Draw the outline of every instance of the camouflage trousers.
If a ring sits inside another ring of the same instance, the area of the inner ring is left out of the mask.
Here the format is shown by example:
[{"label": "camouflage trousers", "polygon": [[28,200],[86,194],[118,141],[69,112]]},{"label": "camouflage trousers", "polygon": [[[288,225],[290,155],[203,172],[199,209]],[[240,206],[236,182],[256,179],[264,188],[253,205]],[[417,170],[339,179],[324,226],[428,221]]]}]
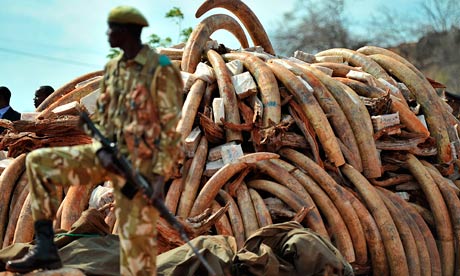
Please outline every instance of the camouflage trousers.
[{"label": "camouflage trousers", "polygon": [[34,220],[45,219],[54,219],[60,203],[57,196],[57,185],[67,187],[71,185],[90,185],[94,186],[106,180],[111,180],[114,185],[114,193],[116,201],[116,214],[118,226],[118,233],[120,240],[120,275],[156,275],[156,255],[157,251],[156,240],[156,222],[158,218],[158,211],[149,205],[139,192],[131,201],[121,193],[120,189],[124,182],[122,178],[103,168],[95,154],[96,150],[100,148],[100,144],[96,142],[92,144],[64,147],[43,148],[35,150],[28,154],[26,160],[26,169],[30,185],[31,209]]}]

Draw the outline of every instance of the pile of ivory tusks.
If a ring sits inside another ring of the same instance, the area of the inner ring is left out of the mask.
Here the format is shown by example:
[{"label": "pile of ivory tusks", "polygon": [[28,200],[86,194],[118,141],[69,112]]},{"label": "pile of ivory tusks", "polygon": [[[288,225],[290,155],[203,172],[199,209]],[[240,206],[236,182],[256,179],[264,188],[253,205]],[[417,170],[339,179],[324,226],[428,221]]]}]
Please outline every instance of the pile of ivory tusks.
[{"label": "pile of ivory tusks", "polygon": [[[235,162],[226,165],[209,177],[203,176],[209,150],[218,145],[212,135],[202,137],[194,155],[188,162],[188,169],[183,181],[170,186],[167,198],[170,208],[180,217],[193,216],[212,206],[230,203],[228,212],[215,227],[216,233],[233,234],[240,248],[245,239],[257,229],[280,219],[268,201],[272,197],[281,200],[294,214],[306,207],[309,211],[301,219],[303,224],[331,240],[350,263],[354,264],[358,272],[360,266],[370,266],[373,275],[452,275],[460,272],[459,253],[455,250],[460,240],[460,216],[458,189],[451,180],[458,152],[458,133],[455,127],[458,121],[424,75],[405,59],[390,51],[377,47],[367,46],[357,50],[343,49],[330,49],[314,55],[319,60],[324,57],[340,57],[346,63],[316,62],[307,63],[297,59],[277,57],[258,20],[244,3],[235,1],[218,0],[204,2],[196,14],[197,18],[213,8],[224,8],[232,12],[242,22],[255,45],[260,45],[264,49],[264,53],[248,50],[223,52],[207,48],[210,35],[219,29],[224,28],[234,34],[243,48],[248,44],[231,17],[217,14],[207,17],[195,28],[183,49],[161,49],[162,53],[170,56],[184,72],[192,73],[193,84],[189,84],[183,109],[183,119],[178,127],[184,138],[197,126],[207,133],[202,121],[213,97],[223,98],[226,116],[221,143],[236,141],[242,145],[246,154]],[[391,96],[390,113],[398,113],[403,134],[385,135],[401,143],[387,146],[388,139],[374,131],[371,115],[367,108],[362,98],[381,98],[389,92]],[[239,60],[257,83],[257,95],[263,103],[262,117],[254,120],[255,109],[248,111],[249,101],[237,98],[226,63]],[[299,120],[284,132],[294,131],[303,136],[308,148],[268,147],[273,153],[259,150],[257,136],[263,136],[266,130],[281,127],[285,116],[296,114]],[[195,71],[201,61],[213,68],[215,78],[202,79]],[[372,77],[372,82],[346,78],[350,70],[366,72]],[[408,199],[400,196],[399,191],[405,191]],[[424,115],[426,125],[419,119],[418,115]],[[325,73],[324,67],[329,68],[333,75]],[[403,92],[400,83],[408,89]],[[304,82],[314,89],[309,90]]]},{"label": "pile of ivory tusks", "polygon": [[[399,55],[379,47],[367,46],[357,50],[343,49],[330,49],[314,55],[319,60],[323,57],[339,57],[346,62],[304,62],[298,59],[277,57],[262,26],[252,11],[242,1],[208,0],[196,11],[197,18],[213,8],[224,8],[236,15],[246,28],[254,44],[262,47],[265,52],[235,51],[222,54],[206,46],[211,34],[220,29],[226,29],[236,36],[243,49],[249,45],[243,29],[231,16],[218,14],[207,17],[195,28],[183,49],[164,48],[159,51],[169,56],[183,71],[191,74],[191,80],[184,95],[183,118],[178,127],[184,139],[197,127],[204,133],[192,157],[184,161],[181,177],[169,183],[165,200],[168,207],[176,216],[184,219],[198,216],[210,208],[215,212],[225,205],[228,211],[214,223],[213,234],[234,235],[239,249],[249,236],[261,227],[293,218],[331,241],[358,272],[376,275],[451,275],[460,274],[460,203],[454,175],[458,153],[457,120],[422,73]],[[0,176],[0,236],[3,247],[15,242],[31,241],[33,234],[26,177],[23,173],[25,154],[15,158]],[[68,229],[86,207],[93,186],[69,187],[58,211],[55,227]],[[391,95],[390,113],[399,113],[401,135],[374,131],[371,115],[366,106],[364,98],[379,99]],[[262,112],[236,95],[226,63],[239,60],[257,83],[257,96],[263,104]],[[245,154],[234,162],[226,164],[211,175],[205,174],[210,149],[231,141],[241,145]],[[71,84],[101,74],[94,72],[76,79],[56,92],[55,96],[38,109],[45,118],[51,108],[87,94],[89,90],[74,91]],[[214,123],[210,117],[211,102],[216,96],[224,100],[225,120],[223,126]],[[203,78],[194,72],[200,61],[213,68],[214,78]],[[364,81],[346,77],[350,71],[367,72],[372,78]],[[300,137],[304,140],[303,146],[290,146],[288,137]],[[113,229],[117,223],[112,211],[105,218]],[[424,115],[426,125],[416,116]],[[408,93],[403,92],[400,83],[407,87]]]}]

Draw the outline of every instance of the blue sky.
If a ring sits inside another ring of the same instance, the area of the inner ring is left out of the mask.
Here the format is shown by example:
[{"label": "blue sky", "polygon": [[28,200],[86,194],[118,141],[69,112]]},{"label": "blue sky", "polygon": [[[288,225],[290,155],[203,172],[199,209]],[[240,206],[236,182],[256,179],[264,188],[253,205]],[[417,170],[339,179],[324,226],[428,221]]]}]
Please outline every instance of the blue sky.
[{"label": "blue sky", "polygon": [[[205,17],[213,13],[224,13],[223,9],[218,9],[205,15],[199,19],[194,18],[194,13],[203,1],[199,0],[166,0],[162,1],[142,0],[121,1],[117,0],[106,1],[84,0],[0,0],[0,86],[8,86],[12,92],[11,106],[19,112],[34,112],[33,99],[34,92],[38,86],[48,84],[58,88],[74,78],[93,71],[102,69],[107,60],[106,56],[109,51],[106,34],[106,18],[110,9],[118,5],[132,5],[141,10],[150,22],[150,26],[143,31],[144,39],[150,34],[155,33],[162,37],[171,36],[174,40],[180,28],[164,16],[173,7],[179,7],[185,15],[182,27],[194,27]],[[249,0],[245,1],[256,14],[269,34],[276,27],[283,14],[293,9],[296,0]],[[371,11],[376,9],[383,3],[389,4],[393,1],[365,0],[355,0],[357,5],[350,10],[350,16],[358,21]],[[234,42],[233,38],[229,39],[225,31],[221,31],[212,36],[220,42],[231,47]],[[404,6],[414,1],[398,1]]]}]

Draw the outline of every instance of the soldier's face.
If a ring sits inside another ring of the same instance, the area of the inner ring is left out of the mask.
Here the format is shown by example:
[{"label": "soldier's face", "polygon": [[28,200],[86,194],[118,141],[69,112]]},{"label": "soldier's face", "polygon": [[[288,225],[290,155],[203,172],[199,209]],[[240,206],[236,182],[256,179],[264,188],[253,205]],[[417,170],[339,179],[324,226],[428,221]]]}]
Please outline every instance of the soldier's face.
[{"label": "soldier's face", "polygon": [[109,23],[107,32],[106,33],[108,37],[108,41],[110,45],[113,49],[115,47],[120,47],[122,44],[124,33],[126,32],[126,28],[122,25],[113,23]]}]

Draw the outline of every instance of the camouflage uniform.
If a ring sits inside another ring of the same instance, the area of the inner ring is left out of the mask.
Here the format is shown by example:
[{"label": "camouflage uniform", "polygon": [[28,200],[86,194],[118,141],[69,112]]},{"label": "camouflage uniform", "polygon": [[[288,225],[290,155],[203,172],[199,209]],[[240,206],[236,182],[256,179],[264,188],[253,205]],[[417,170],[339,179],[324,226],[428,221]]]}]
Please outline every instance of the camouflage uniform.
[{"label": "camouflage uniform", "polygon": [[[176,132],[176,126],[179,120],[182,106],[182,81],[178,70],[172,66],[168,58],[158,54],[145,44],[142,49],[134,59],[125,61],[121,55],[108,62],[105,69],[105,74],[101,84],[101,95],[98,100],[98,108],[95,121],[99,123],[102,132],[110,139],[117,142],[117,147],[147,179],[152,180],[155,175],[162,175],[167,180],[176,173],[177,163],[182,156],[180,144],[180,134]],[[32,215],[34,219],[53,219],[59,205],[56,195],[56,185],[89,185],[109,179],[115,183],[116,213],[119,226],[118,231],[120,238],[121,275],[156,275],[156,222],[159,214],[154,208],[146,204],[145,200],[139,192],[131,201],[121,193],[120,189],[124,182],[120,177],[103,168],[95,154],[101,145],[96,142],[92,144],[67,147],[44,148],[31,152],[27,158],[27,171],[31,186]]]}]

